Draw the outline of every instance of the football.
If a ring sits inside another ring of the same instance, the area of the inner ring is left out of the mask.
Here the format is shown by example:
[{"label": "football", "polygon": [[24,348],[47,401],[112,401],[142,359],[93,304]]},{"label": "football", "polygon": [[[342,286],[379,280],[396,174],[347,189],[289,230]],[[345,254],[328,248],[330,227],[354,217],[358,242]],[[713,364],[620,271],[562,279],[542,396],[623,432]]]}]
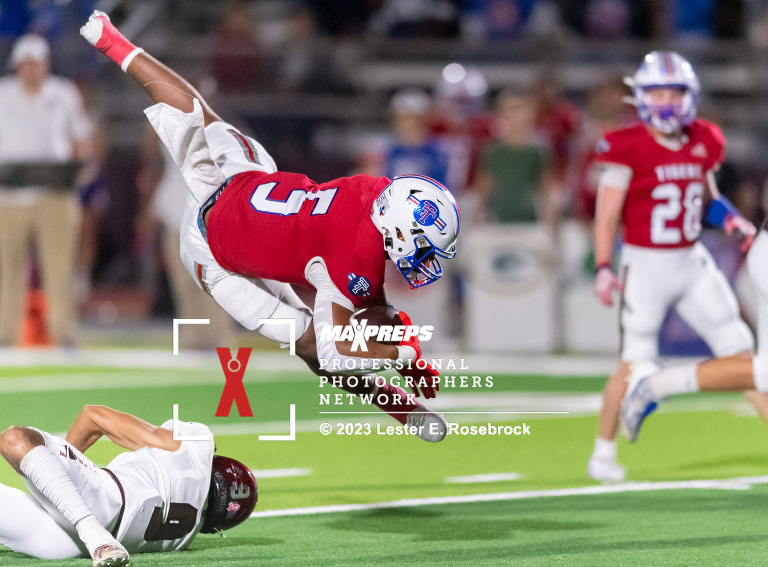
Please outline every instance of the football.
[{"label": "football", "polygon": [[[350,322],[353,326],[358,322],[363,320],[367,321],[366,325],[387,326],[395,326],[404,325],[399,315],[399,311],[391,306],[375,306],[362,309],[354,313],[350,318]],[[383,344],[395,345],[399,344],[399,340],[379,341]]]}]

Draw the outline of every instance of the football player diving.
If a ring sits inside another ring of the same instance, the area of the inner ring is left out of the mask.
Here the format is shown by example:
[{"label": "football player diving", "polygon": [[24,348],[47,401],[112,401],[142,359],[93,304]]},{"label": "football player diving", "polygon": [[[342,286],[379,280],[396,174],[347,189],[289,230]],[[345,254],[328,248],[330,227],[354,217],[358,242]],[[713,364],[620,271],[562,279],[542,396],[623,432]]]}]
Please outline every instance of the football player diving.
[{"label": "football player diving", "polygon": [[[186,549],[198,532],[213,533],[234,527],[249,517],[258,499],[257,484],[250,470],[237,460],[215,455],[213,435],[204,424],[176,421],[175,430],[179,437],[194,437],[198,440],[175,440],[173,419],[158,427],[132,415],[103,406],[84,406],[64,439],[34,428],[12,426],[0,435],[0,454],[24,479],[30,494],[0,484],[0,544],[18,552],[44,559],[92,557],[94,567],[113,567],[130,565],[129,553],[162,552]],[[128,451],[116,456],[106,468],[100,469],[83,453],[103,436]]]},{"label": "football player diving", "polygon": [[[601,481],[623,481],[626,471],[616,460],[616,436],[619,426],[620,406],[632,365],[654,362],[658,357],[658,332],[670,306],[702,337],[717,357],[750,356],[755,342],[746,324],[740,319],[737,301],[727,280],[699,239],[703,220],[741,238],[745,251],[755,237],[755,229],[718,190],[714,175],[724,158],[725,139],[717,125],[696,117],[696,100],[701,86],[691,64],[675,52],[657,51],[647,54],[633,76],[624,80],[631,86],[640,124],[611,132],[598,143],[596,160],[604,167],[599,181],[595,227],[595,292],[602,304],[613,305],[612,292],[621,291],[620,320],[621,343],[618,370],[608,381],[604,389],[598,434],[588,466],[588,476]],[[620,223],[624,225],[619,274],[614,274],[611,263],[614,241]],[[765,413],[766,397],[755,393],[750,400]]]},{"label": "football player diving", "polygon": [[[442,440],[447,432],[442,415],[432,412],[391,382],[376,384],[374,369],[396,367],[416,396],[434,397],[439,387],[439,374],[422,358],[418,337],[404,339],[394,346],[368,341],[367,352],[353,350],[354,341],[323,340],[324,328],[349,325],[350,315],[363,308],[386,305],[383,283],[387,257],[414,289],[434,282],[442,276],[440,260],[454,257],[460,219],[455,201],[449,190],[428,177],[408,175],[391,179],[359,175],[318,184],[303,175],[279,171],[265,147],[222,120],[188,82],[128,40],[113,26],[105,13],[95,12],[81,30],[83,37],[115,62],[145,90],[155,104],[144,112],[183,173],[189,189],[180,240],[182,261],[201,289],[210,294],[224,310],[245,327],[285,346],[291,340],[289,326],[268,324],[271,320],[295,321],[296,353],[320,376],[344,374],[342,388],[356,394],[373,395],[374,404],[402,423],[418,428],[420,438],[434,442]],[[316,291],[312,310],[307,309],[292,288],[292,284]],[[404,325],[410,325],[410,318],[400,311]]]}]

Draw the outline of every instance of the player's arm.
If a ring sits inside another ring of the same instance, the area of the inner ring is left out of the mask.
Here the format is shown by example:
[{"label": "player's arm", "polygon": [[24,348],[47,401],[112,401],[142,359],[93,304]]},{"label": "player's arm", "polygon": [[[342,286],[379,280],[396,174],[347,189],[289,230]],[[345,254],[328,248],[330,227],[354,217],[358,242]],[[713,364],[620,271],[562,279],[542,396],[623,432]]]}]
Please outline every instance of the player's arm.
[{"label": "player's arm", "polygon": [[173,432],[149,423],[133,415],[115,410],[106,406],[94,405],[85,405],[66,435],[66,440],[77,449],[84,452],[103,436],[107,436],[115,444],[126,449],[134,450],[146,447],[174,451],[181,447],[181,442],[173,439]]},{"label": "player's arm", "polygon": [[114,27],[104,12],[95,11],[88,21],[80,30],[81,35],[90,43],[115,62],[142,87],[155,103],[163,103],[189,114],[194,110],[194,98],[199,101],[203,112],[205,126],[222,119],[213,111],[200,94],[191,84],[169,68],[130,42]]},{"label": "player's arm", "polygon": [[604,305],[609,306],[613,305],[612,293],[614,289],[620,289],[619,281],[611,268],[611,261],[614,241],[621,217],[625,198],[631,179],[632,172],[629,167],[618,165],[607,165],[600,178],[598,189],[596,215],[594,227],[595,235],[595,271],[596,275],[595,292],[598,298]]},{"label": "player's arm", "polygon": [[[340,292],[333,282],[322,259],[315,258],[308,263],[305,272],[306,279],[317,289],[313,313],[313,321],[316,337],[317,356],[320,361],[325,361],[328,368],[333,368],[333,363],[345,373],[356,374],[366,374],[376,367],[380,368],[388,361],[400,360],[406,362],[416,358],[421,355],[417,339],[395,345],[386,345],[372,341],[366,341],[367,353],[361,349],[352,352],[353,341],[341,340],[323,340],[331,334],[332,326],[349,327],[354,308],[351,301]],[[410,321],[403,321],[407,326]]]},{"label": "player's arm", "polygon": [[706,210],[705,219],[709,224],[723,228],[728,235],[735,234],[742,242],[741,249],[745,252],[749,249],[756,235],[756,229],[753,224],[742,216],[736,208],[727,198],[720,194],[715,177],[715,171],[711,170],[707,172],[707,185],[711,200]]}]

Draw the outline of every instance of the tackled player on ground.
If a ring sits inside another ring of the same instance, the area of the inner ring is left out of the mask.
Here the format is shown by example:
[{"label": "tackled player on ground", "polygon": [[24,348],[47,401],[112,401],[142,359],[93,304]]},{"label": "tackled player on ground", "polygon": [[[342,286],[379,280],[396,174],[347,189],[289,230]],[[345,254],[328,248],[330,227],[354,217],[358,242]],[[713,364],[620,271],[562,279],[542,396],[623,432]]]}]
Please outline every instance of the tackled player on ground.
[{"label": "tackled player on ground", "polygon": [[[186,549],[199,532],[214,533],[234,527],[249,517],[257,501],[258,488],[251,471],[237,460],[215,455],[214,436],[204,424],[176,421],[175,431],[181,437],[193,437],[197,440],[175,440],[173,419],[158,427],[132,415],[103,406],[85,406],[64,439],[31,427],[11,427],[0,435],[0,454],[24,479],[30,493],[0,484],[0,501],[4,507],[0,519],[0,544],[18,552],[44,559],[92,557],[94,567],[116,567],[130,565],[129,553],[164,552]],[[103,436],[128,451],[117,456],[102,470],[83,453]]]}]

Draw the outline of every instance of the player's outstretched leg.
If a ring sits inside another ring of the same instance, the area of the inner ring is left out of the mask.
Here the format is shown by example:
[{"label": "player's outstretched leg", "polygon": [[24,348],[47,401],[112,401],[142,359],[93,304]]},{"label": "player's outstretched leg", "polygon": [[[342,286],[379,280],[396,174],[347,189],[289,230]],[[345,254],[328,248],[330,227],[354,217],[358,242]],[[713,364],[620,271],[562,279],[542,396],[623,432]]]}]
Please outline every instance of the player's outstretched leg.
[{"label": "player's outstretched leg", "polygon": [[74,526],[93,559],[93,567],[114,567],[130,565],[129,555],[119,543],[99,522],[83,498],[69,474],[57,455],[48,448],[41,433],[37,430],[21,427],[11,427],[0,436],[0,453],[13,468],[22,475]]},{"label": "player's outstretched leg", "polygon": [[169,68],[130,42],[118,31],[104,12],[95,11],[86,24],[80,28],[80,32],[86,40],[114,61],[143,88],[155,103],[165,103],[186,113],[193,111],[193,100],[198,99],[202,107],[206,125],[221,119],[208,105],[196,89],[188,82]]}]

